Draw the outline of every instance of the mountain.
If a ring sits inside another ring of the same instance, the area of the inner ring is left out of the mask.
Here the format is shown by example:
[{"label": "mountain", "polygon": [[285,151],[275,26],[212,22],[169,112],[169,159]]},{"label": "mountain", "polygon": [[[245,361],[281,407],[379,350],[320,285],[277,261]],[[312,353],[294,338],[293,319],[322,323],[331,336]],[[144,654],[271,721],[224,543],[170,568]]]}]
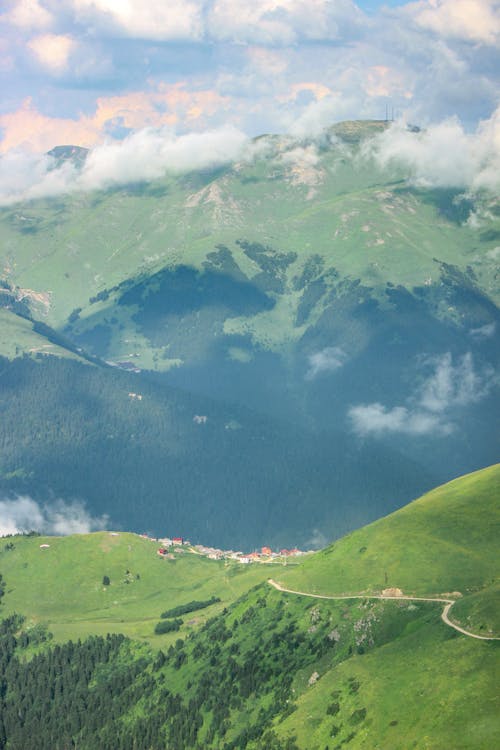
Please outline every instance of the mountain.
[{"label": "mountain", "polygon": [[[320,527],[331,539],[404,503],[436,484],[494,462],[498,455],[498,280],[499,203],[489,194],[466,195],[457,190],[416,186],[410,175],[397,165],[384,166],[374,157],[373,138],[387,129],[387,122],[344,122],[324,132],[315,142],[270,135],[255,139],[242,161],[216,169],[169,175],[157,180],[15,205],[0,210],[1,303],[8,311],[49,327],[52,340],[39,344],[44,352],[57,333],[72,353],[125,369],[153,373],[157,384],[199,397],[203,415],[217,401],[225,414],[242,408],[306,446],[303,466],[316,460],[314,493],[295,489],[293,450],[277,465],[276,484],[258,490],[278,516],[268,527],[275,537],[283,527],[283,504],[274,502],[278,483],[294,508],[307,506],[314,513],[306,538]],[[19,445],[14,460],[34,478],[20,486],[0,480],[3,492],[68,493],[69,482],[48,474],[41,484]],[[127,482],[123,489],[123,512],[115,516],[116,502],[106,509],[122,526],[135,529],[136,519],[128,512],[141,488]],[[231,482],[217,494],[217,505],[256,503]],[[109,484],[100,485],[102,472],[94,476],[95,490],[78,487],[79,498],[96,507],[96,495],[109,496]],[[38,348],[15,341],[16,327],[11,325],[2,345],[8,357]],[[165,500],[156,487],[143,502],[158,519]],[[291,533],[282,543],[293,544],[303,522],[286,521]],[[257,438],[245,456],[255,468],[260,458]],[[218,528],[205,510],[198,510],[206,529]],[[363,513],[343,511],[358,495]],[[228,459],[227,472],[234,477],[242,470]],[[73,147],[62,147],[56,158],[71,157]],[[349,494],[354,465],[359,487]],[[146,463],[137,465],[141,476],[150,472]],[[247,543],[269,541],[256,533]],[[200,500],[190,492],[186,508]]]},{"label": "mountain", "polygon": [[[0,748],[25,750],[64,747],[149,750],[166,747],[265,750],[319,750],[348,747],[392,748],[425,747],[485,750],[494,746],[499,727],[496,695],[499,625],[498,596],[491,584],[499,579],[494,530],[498,517],[498,465],[442,486],[393,514],[298,562],[245,565],[204,559],[195,551],[176,552],[164,560],[157,555],[158,543],[126,533],[109,532],[65,537],[16,536],[5,540],[0,551],[1,591],[0,657],[2,681],[0,696]],[[414,590],[421,598],[405,599],[390,591],[382,600],[380,570],[391,565],[389,586],[401,585],[410,598]],[[279,591],[265,580],[271,576],[289,587],[302,585],[307,596]],[[474,605],[480,595],[496,618],[487,624]],[[438,594],[456,600],[449,612],[451,624],[441,620],[443,606]],[[169,624],[170,632],[154,635],[157,622]],[[408,558],[401,554],[403,540],[413,539]],[[339,590],[360,598],[334,599]],[[455,593],[441,591],[448,584],[457,585]],[[316,595],[315,591],[333,592],[332,598]],[[466,634],[451,627],[460,622]]]}]

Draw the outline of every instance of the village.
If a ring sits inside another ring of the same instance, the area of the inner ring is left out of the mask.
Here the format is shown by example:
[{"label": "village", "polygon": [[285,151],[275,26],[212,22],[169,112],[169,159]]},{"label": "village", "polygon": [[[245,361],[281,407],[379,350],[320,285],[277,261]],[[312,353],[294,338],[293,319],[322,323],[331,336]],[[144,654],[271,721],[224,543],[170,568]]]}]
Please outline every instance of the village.
[{"label": "village", "polygon": [[274,551],[268,546],[263,546],[258,550],[247,553],[231,550],[224,550],[200,544],[193,544],[188,540],[180,536],[160,538],[155,538],[145,534],[140,534],[141,537],[161,545],[157,550],[158,556],[168,559],[175,559],[174,553],[188,553],[200,555],[212,560],[232,560],[242,564],[283,562],[290,558],[300,557],[311,553],[296,548]]}]

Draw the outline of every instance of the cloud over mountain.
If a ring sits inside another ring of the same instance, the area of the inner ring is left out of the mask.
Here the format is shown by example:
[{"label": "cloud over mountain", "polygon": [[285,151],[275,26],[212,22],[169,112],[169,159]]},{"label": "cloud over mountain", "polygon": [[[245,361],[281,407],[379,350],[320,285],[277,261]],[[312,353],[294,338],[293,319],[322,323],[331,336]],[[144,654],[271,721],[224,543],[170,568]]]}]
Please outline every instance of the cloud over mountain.
[{"label": "cloud over mountain", "polygon": [[456,410],[467,406],[484,398],[496,382],[494,374],[490,367],[479,369],[475,366],[470,351],[454,363],[451,353],[448,352],[440,357],[429,360],[426,364],[434,369],[423,382],[415,395],[407,400],[406,404],[389,407],[377,402],[352,406],[347,413],[353,431],[360,436],[391,434],[446,436],[456,429],[453,420]]},{"label": "cloud over mountain", "polygon": [[489,119],[480,122],[475,132],[468,134],[456,117],[429,126],[419,133],[411,132],[404,122],[396,123],[389,129],[365,145],[365,155],[371,154],[381,166],[385,167],[393,163],[402,166],[408,171],[410,178],[415,184],[425,187],[453,187],[475,190],[482,189],[497,190],[500,185],[500,106]]},{"label": "cloud over mountain", "polygon": [[78,501],[68,502],[59,499],[43,505],[27,496],[18,496],[11,499],[0,499],[0,536],[10,534],[22,533],[32,530],[51,535],[67,535],[77,533],[87,533],[105,528],[109,520],[106,516],[92,517],[86,509],[84,504]]},{"label": "cloud over mountain", "polygon": [[37,155],[14,150],[0,157],[0,205],[8,205],[16,202],[54,196],[70,192],[98,190],[110,187],[157,179],[168,173],[175,174],[221,166],[242,157],[248,147],[248,138],[235,128],[230,126],[202,133],[194,133],[177,136],[168,129],[145,129],[134,133],[122,141],[110,141],[91,151],[82,169],[68,161],[57,167],[53,158],[45,154]]}]

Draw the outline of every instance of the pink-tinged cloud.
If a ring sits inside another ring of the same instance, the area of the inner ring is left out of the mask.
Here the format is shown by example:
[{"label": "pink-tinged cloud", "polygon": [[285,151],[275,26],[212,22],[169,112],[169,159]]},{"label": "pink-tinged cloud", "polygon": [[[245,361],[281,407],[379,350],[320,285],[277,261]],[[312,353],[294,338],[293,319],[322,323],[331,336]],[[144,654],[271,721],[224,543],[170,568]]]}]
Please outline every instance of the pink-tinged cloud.
[{"label": "pink-tinged cloud", "polygon": [[49,71],[57,74],[62,72],[66,69],[70,55],[77,45],[74,39],[67,35],[44,34],[36,37],[30,40],[27,45],[35,56],[39,64]]},{"label": "pink-tinged cloud", "polygon": [[51,27],[54,21],[52,14],[36,0],[15,0],[10,3],[10,8],[7,12],[0,15],[0,19],[12,25],[22,29],[47,29]]},{"label": "pink-tinged cloud", "polygon": [[97,99],[95,112],[90,115],[81,114],[77,119],[46,116],[37,110],[30,98],[26,99],[21,108],[14,112],[0,115],[0,127],[5,133],[0,145],[0,153],[19,147],[36,152],[46,151],[58,144],[69,143],[91,147],[105,140],[107,128],[116,123],[129,130],[137,130],[147,127],[173,126],[177,124],[189,124],[190,128],[202,129],[216,112],[227,107],[229,100],[212,90],[190,91],[184,88],[184,84],[180,83],[172,86],[162,84],[153,92],[134,92],[120,96],[102,97]]},{"label": "pink-tinged cloud", "polygon": [[316,101],[318,101],[333,94],[332,90],[325,85],[317,82],[299,82],[291,86],[288,92],[277,97],[277,101],[284,102],[288,102],[296,100],[300,93],[306,91],[312,93]]},{"label": "pink-tinged cloud", "polygon": [[408,87],[408,83],[402,74],[389,67],[380,65],[376,65],[368,69],[364,88],[369,97],[382,97],[401,96],[407,99],[411,99],[412,93]]}]

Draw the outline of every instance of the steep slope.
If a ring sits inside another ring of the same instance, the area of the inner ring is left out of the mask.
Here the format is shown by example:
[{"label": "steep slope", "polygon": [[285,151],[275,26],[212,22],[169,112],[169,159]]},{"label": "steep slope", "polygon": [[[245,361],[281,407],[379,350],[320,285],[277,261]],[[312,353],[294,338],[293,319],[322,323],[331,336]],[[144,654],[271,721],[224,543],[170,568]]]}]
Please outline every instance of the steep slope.
[{"label": "steep slope", "polygon": [[[457,479],[430,492],[387,517],[356,531],[331,545],[297,568],[282,573],[281,579],[289,587],[323,594],[350,593],[379,593],[383,588],[396,587],[408,594],[433,596],[443,592],[459,591],[464,595],[490,586],[499,579],[498,538],[500,530],[500,464]],[[500,632],[500,619],[497,628]]]},{"label": "steep slope", "polygon": [[[85,750],[158,750],[168,746],[194,750],[338,750],[342,747],[405,750],[409,748],[487,750],[495,746],[499,728],[496,684],[499,665],[498,641],[478,640],[456,632],[440,619],[441,605],[425,601],[312,599],[274,590],[261,576],[298,577],[303,569],[317,589],[324,585],[327,560],[333,580],[344,563],[341,555],[318,553],[295,567],[211,563],[186,553],[175,560],[158,560],[153,542],[123,533],[117,537],[106,533],[63,539],[13,538],[0,553],[2,614],[16,610],[30,619],[6,618],[0,625],[0,660],[3,680],[0,695],[0,748],[10,750],[44,750],[75,745]],[[352,552],[360,533],[371,546],[372,561],[397,558],[403,539],[414,539],[405,574],[416,590],[421,575],[428,582],[456,582],[461,590],[488,584],[499,572],[489,525],[498,506],[498,465],[435,490],[396,514],[333,545],[354,568],[353,582],[369,581],[369,573]],[[175,633],[151,637],[154,614],[166,606],[219,593],[223,601],[197,613]],[[82,633],[126,630],[162,647],[162,651],[114,636],[52,646],[43,625],[56,623],[59,638]],[[105,570],[112,580],[107,592],[100,581]],[[441,548],[441,555],[429,555],[429,541]],[[458,557],[467,563],[456,570]],[[38,583],[39,601],[32,595]],[[54,597],[56,585],[63,595]],[[39,543],[51,544],[41,551]]]}]

